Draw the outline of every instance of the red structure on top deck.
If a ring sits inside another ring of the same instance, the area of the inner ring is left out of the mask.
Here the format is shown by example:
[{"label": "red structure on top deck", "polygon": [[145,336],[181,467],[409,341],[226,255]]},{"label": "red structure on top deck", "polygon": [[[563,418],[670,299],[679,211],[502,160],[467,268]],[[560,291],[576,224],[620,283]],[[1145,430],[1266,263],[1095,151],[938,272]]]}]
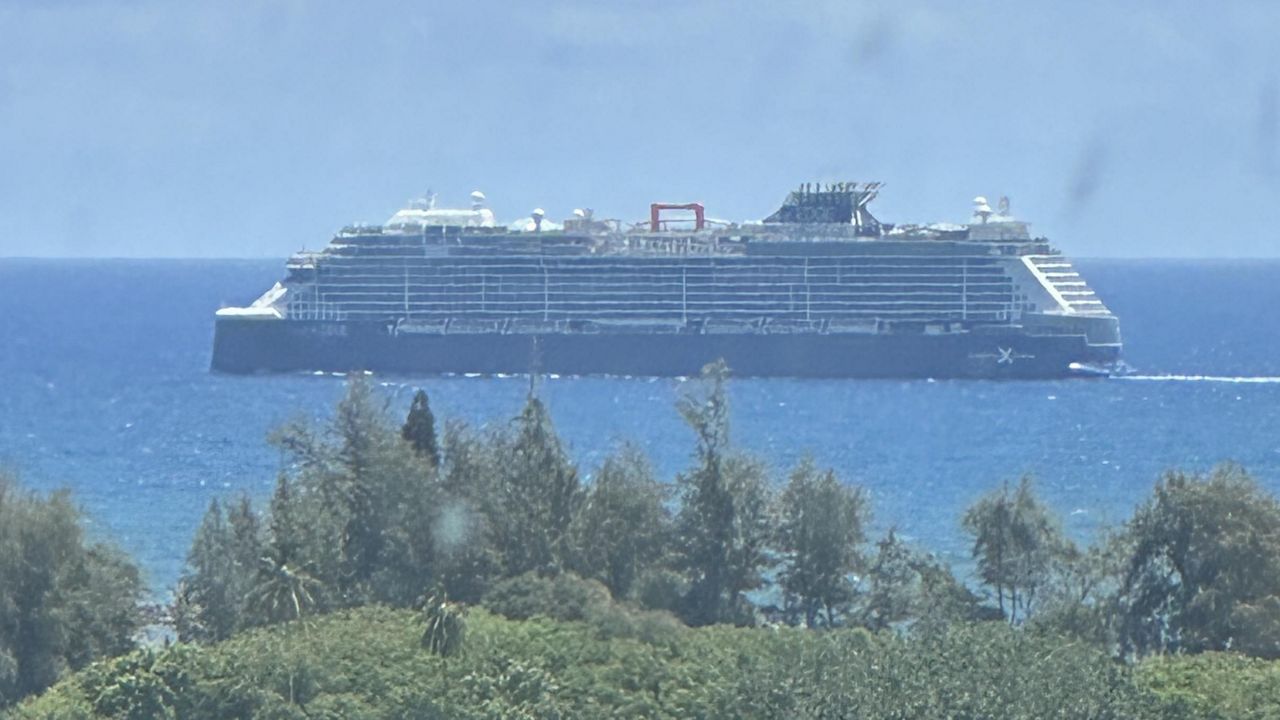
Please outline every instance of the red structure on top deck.
[{"label": "red structure on top deck", "polygon": [[664,223],[660,217],[662,210],[690,210],[694,211],[695,231],[701,231],[705,225],[705,207],[700,203],[675,204],[671,203],[651,203],[650,228],[651,232],[659,232],[662,228]]}]

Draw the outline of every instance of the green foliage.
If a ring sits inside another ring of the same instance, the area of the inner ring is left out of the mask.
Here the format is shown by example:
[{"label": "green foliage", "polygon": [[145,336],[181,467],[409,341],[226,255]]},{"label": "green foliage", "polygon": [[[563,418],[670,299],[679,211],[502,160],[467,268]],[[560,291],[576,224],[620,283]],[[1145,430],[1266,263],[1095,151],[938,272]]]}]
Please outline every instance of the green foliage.
[{"label": "green foliage", "polygon": [[114,672],[104,680],[98,693],[93,699],[93,708],[96,714],[123,720],[156,720],[176,718],[174,707],[177,702],[176,690],[167,684],[163,676],[155,671],[155,655],[150,651],[144,651],[114,663]]},{"label": "green foliage", "polygon": [[316,605],[316,593],[320,583],[304,571],[291,567],[286,563],[280,563],[264,557],[257,584],[247,599],[246,612],[264,623],[285,622],[300,619]]},{"label": "green foliage", "polygon": [[433,594],[426,599],[422,612],[424,628],[421,640],[422,644],[427,650],[435,655],[446,658],[458,655],[464,648],[466,624],[466,609],[457,603],[450,603],[443,594]]},{"label": "green foliage", "polygon": [[283,473],[278,476],[276,487],[270,503],[268,554],[269,558],[277,565],[297,564],[303,560],[305,537],[301,523],[303,518],[299,517],[299,508],[291,479]]},{"label": "green foliage", "polygon": [[1123,533],[1131,554],[1123,575],[1118,601],[1119,636],[1124,650],[1138,654],[1174,650],[1195,652],[1233,649],[1265,658],[1280,658],[1280,504],[1240,468],[1226,465],[1205,476],[1168,473],[1156,486],[1152,498],[1139,508]]},{"label": "green foliage", "polygon": [[334,455],[338,472],[317,486],[340,525],[339,542],[341,561],[335,579],[339,589],[350,602],[360,602],[368,593],[368,583],[379,564],[386,539],[388,482],[395,480],[387,472],[386,464],[394,464],[397,459],[391,456],[395,449],[384,404],[376,398],[371,384],[358,375],[348,379],[347,394],[337,406],[333,422],[333,434],[337,442]]},{"label": "green foliage", "polygon": [[677,517],[678,553],[690,587],[681,612],[686,622],[695,625],[723,623],[749,624],[754,621],[754,611],[744,594],[762,586],[771,529],[769,522],[770,491],[764,467],[758,460],[733,451],[729,444],[729,415],[726,388],[728,369],[721,360],[704,368],[700,382],[680,399],[677,408],[697,437],[695,466],[677,477],[681,503]]},{"label": "green foliage", "polygon": [[[276,432],[273,439],[289,463],[278,479],[264,533],[246,499],[225,516],[220,505],[213,505],[196,537],[178,596],[179,635],[183,640],[223,640],[241,628],[296,619],[301,615],[376,602],[405,607],[414,604],[420,587],[436,585],[464,601],[476,602],[493,580],[531,570],[556,571],[573,557],[571,530],[582,496],[576,469],[567,459],[544,406],[533,396],[509,430],[477,435],[456,424],[447,427],[440,466],[423,456],[387,418],[384,404],[364,379],[355,377],[327,427],[296,422]],[[636,571],[622,566],[628,559],[611,554],[606,570],[621,578]],[[422,427],[425,405],[418,402],[407,427]],[[628,479],[617,484],[621,496],[634,489]],[[652,560],[646,550],[629,561],[639,564]]]},{"label": "green foliage", "polygon": [[577,469],[567,458],[545,405],[535,395],[530,395],[521,413],[514,423],[514,434],[499,437],[496,450],[500,458],[485,509],[489,518],[488,529],[505,575],[512,576],[531,571],[555,571],[566,567],[569,553],[568,540],[569,528],[582,496]]},{"label": "green foliage", "polygon": [[[721,689],[718,717],[819,718],[1150,718],[1165,716],[1157,700],[1134,685],[1130,672],[1097,648],[1023,633],[1002,622],[953,626],[933,633],[873,634],[861,630],[812,633],[794,630],[774,633],[749,653],[738,650],[734,659],[735,681]],[[726,651],[733,653],[733,639],[720,637]]]},{"label": "green foliage", "polygon": [[668,489],[655,478],[649,462],[635,446],[625,446],[621,451],[607,458],[586,491],[584,499],[571,524],[572,549],[570,567],[580,575],[603,582],[615,598],[629,597],[637,579],[669,556],[672,537],[672,516],[666,505]]},{"label": "green foliage", "polygon": [[1151,658],[1137,665],[1136,679],[1139,685],[1151,691],[1176,710],[1179,717],[1213,718],[1223,720],[1274,718],[1280,717],[1280,662],[1249,658],[1238,654],[1210,652],[1195,656],[1168,656]]},{"label": "green foliage", "polygon": [[639,606],[679,614],[684,606],[684,601],[689,589],[688,581],[684,574],[675,569],[665,566],[656,566],[639,575],[631,596]]},{"label": "green foliage", "polygon": [[1003,623],[961,625],[928,634],[870,633],[860,629],[816,633],[790,628],[747,629],[719,627],[683,631],[658,644],[602,634],[589,624],[538,619],[514,622],[473,609],[467,617],[465,652],[444,659],[422,648],[420,614],[372,607],[314,618],[304,634],[293,624],[251,631],[208,649],[181,645],[155,654],[139,653],[82,672],[16,712],[15,720],[40,718],[179,717],[188,720],[219,718],[459,718],[539,717],[704,718],[1135,718],[1178,717],[1170,711],[1186,705],[1165,702],[1136,682],[1132,671],[1092,645],[1012,629]]},{"label": "green foliage", "polygon": [[1131,550],[1125,538],[1109,532],[1082,552],[1069,543],[1055,560],[1050,583],[1042,590],[1035,617],[1031,621],[1037,628],[1047,628],[1055,632],[1108,646],[1115,645],[1114,627],[1117,594],[1125,569],[1130,561]]},{"label": "green foliage", "polygon": [[[673,518],[669,488],[658,482],[642,453],[630,446],[607,458],[590,484],[583,489],[542,402],[532,395],[512,423],[478,433],[459,423],[446,423],[438,466],[424,459],[386,415],[384,404],[362,378],[353,378],[328,427],[294,422],[272,437],[286,458],[263,528],[245,499],[226,512],[213,504],[196,538],[178,596],[179,637],[185,640],[222,640],[240,629],[375,602],[408,608],[418,598],[414,589],[433,585],[462,603],[493,602],[512,587],[511,578],[562,577],[567,572],[601,581],[614,609],[631,602],[649,610],[674,612],[690,624],[754,624],[758,611],[747,595],[761,588],[778,552],[783,561],[778,571],[789,621],[832,626],[848,621],[882,627],[919,620],[925,612],[934,623],[975,616],[965,604],[971,598],[944,569],[914,556],[890,578],[892,563],[881,562],[863,575],[859,584],[870,587],[864,603],[856,603],[855,576],[866,566],[860,549],[867,512],[864,495],[804,463],[776,506],[764,465],[730,446],[725,367],[709,365],[703,379],[682,396],[677,406],[698,439],[694,466],[676,479],[680,502]],[[421,427],[425,403],[416,401],[405,427]],[[637,624],[625,613],[614,613],[611,623],[626,633]],[[894,593],[908,599],[891,609]]]},{"label": "green foliage", "polygon": [[601,583],[568,572],[551,577],[528,573],[495,583],[486,595],[482,603],[487,610],[511,619],[522,620],[539,617],[562,621],[580,621],[591,625],[601,637],[637,638],[647,642],[664,642],[673,638],[684,626],[668,611],[642,609],[616,601]]},{"label": "green foliage", "polygon": [[439,504],[428,514],[432,519],[432,541],[435,552],[433,565],[437,583],[443,586],[450,597],[466,603],[478,603],[492,578],[499,574],[499,556],[490,542],[489,523],[485,509],[492,506],[488,499],[496,472],[497,455],[492,450],[497,443],[481,436],[459,422],[446,423],[443,442],[444,456],[439,482]]},{"label": "green foliage", "polygon": [[1007,483],[998,490],[982,498],[966,511],[962,523],[964,528],[973,538],[973,554],[982,582],[995,591],[999,610],[1007,614],[1011,623],[1018,623],[1033,614],[1038,593],[1049,582],[1055,561],[1068,550],[1068,542],[1063,536],[1059,524],[1034,494],[1029,477],[1023,477],[1014,490]]},{"label": "green foliage", "polygon": [[[805,460],[775,499],[764,465],[731,446],[725,366],[711,364],[677,403],[697,441],[693,465],[677,477],[678,507],[633,446],[610,456],[584,488],[542,402],[532,394],[514,422],[484,432],[449,423],[438,446],[426,396],[420,392],[401,427],[366,381],[354,377],[329,424],[294,423],[274,435],[287,460],[263,519],[246,499],[211,505],[195,537],[177,599],[177,629],[183,644],[94,662],[130,650],[140,584],[135,567],[110,546],[85,544],[78,514],[63,493],[42,500],[0,476],[0,707],[49,684],[66,669],[84,668],[44,696],[14,709],[14,718],[379,718],[632,717],[637,718],[1280,717],[1280,664],[1221,651],[1280,658],[1280,504],[1236,467],[1219,468],[1207,477],[1169,473],[1121,531],[1082,551],[1069,542],[1025,479],[980,499],[963,517],[982,581],[992,589],[998,608],[987,607],[936,558],[889,534],[865,554],[866,497]],[[830,629],[819,634],[788,627],[751,628],[759,611],[748,598],[775,570],[786,622]],[[417,615],[384,607],[409,607],[422,587],[438,587]]]},{"label": "green foliage", "polygon": [[276,503],[272,516],[289,507],[291,517],[272,533],[287,532],[297,557],[285,564],[316,579],[318,604],[321,608],[358,605],[367,602],[387,602],[401,606],[412,604],[431,577],[434,552],[431,527],[438,499],[434,467],[403,440],[387,413],[385,403],[364,378],[357,376],[348,380],[347,394],[338,405],[329,427],[318,431],[302,424],[279,430],[274,441],[287,452],[293,469],[289,497]]},{"label": "green foliage", "polygon": [[177,620],[179,637],[184,640],[221,641],[242,628],[295,619],[311,612],[378,601],[408,607],[432,578],[435,555],[432,530],[438,500],[434,466],[417,455],[389,420],[384,403],[362,377],[352,377],[330,423],[325,428],[297,421],[273,433],[272,442],[282,449],[288,466],[278,479],[264,527],[246,498],[239,501],[224,516],[221,507],[214,502],[197,532],[178,591]]},{"label": "green foliage", "polygon": [[876,544],[876,552],[869,562],[864,579],[864,591],[857,609],[857,622],[870,630],[882,631],[897,627],[912,626],[922,630],[944,628],[953,624],[993,619],[992,614],[982,607],[979,598],[955,578],[949,568],[930,555],[911,547],[892,530]]},{"label": "green foliage", "polygon": [[303,544],[290,479],[282,474],[277,480],[277,487],[272,498],[268,541],[265,553],[259,560],[256,582],[246,599],[245,614],[264,623],[284,622],[299,619],[317,605],[317,595],[321,589],[321,583],[299,566],[303,556]]},{"label": "green foliage", "polygon": [[851,575],[862,571],[866,565],[860,548],[865,541],[864,527],[869,515],[866,498],[860,489],[841,484],[831,470],[819,472],[811,459],[805,458],[793,472],[780,498],[775,542],[782,557],[779,582],[793,615],[798,614],[807,627],[813,628],[822,623],[829,627],[835,626],[854,600],[855,588]]},{"label": "green foliage", "polygon": [[409,444],[417,454],[425,459],[434,467],[439,467],[441,458],[435,427],[435,419],[429,405],[429,400],[425,391],[418,389],[414,396],[405,422],[401,431],[402,439]]},{"label": "green foliage", "polygon": [[188,570],[180,580],[177,592],[176,627],[180,639],[192,641],[216,641],[226,639],[239,629],[262,622],[247,610],[246,601],[256,585],[263,551],[260,524],[247,497],[240,497],[226,514],[216,499],[212,501],[196,533],[188,558]]},{"label": "green foliage", "polygon": [[[1121,533],[1082,551],[1069,543],[1026,479],[985,496],[964,514],[980,576],[998,607],[988,607],[934,557],[902,542],[893,532],[865,553],[866,496],[805,460],[775,498],[765,466],[731,446],[724,364],[714,364],[683,394],[677,406],[697,438],[694,463],[676,478],[676,507],[640,452],[629,446],[608,458],[584,488],[541,400],[532,395],[513,422],[479,432],[451,422],[432,458],[414,441],[428,407],[416,401],[403,428],[391,422],[380,399],[357,378],[326,428],[296,423],[275,436],[288,461],[263,522],[243,499],[226,510],[214,503],[197,534],[180,594],[179,628],[182,639],[230,641],[204,652],[180,648],[80,675],[83,704],[67,689],[29,709],[73,717],[919,717],[1158,717],[1266,707],[1261,678],[1230,691],[1192,686],[1181,669],[1139,670],[1141,680],[1110,658],[1117,646],[1136,655],[1165,650],[1238,649],[1265,657],[1280,653],[1280,505],[1234,468],[1204,478],[1169,475]],[[775,578],[785,605],[774,617],[831,632],[685,627],[756,623],[759,611],[749,598]],[[386,628],[403,625],[401,615],[373,609],[344,615],[341,609],[378,603],[407,608],[420,587],[439,588],[420,613],[411,649]],[[0,680],[16,677],[19,662],[8,645],[0,645]],[[445,594],[519,622],[508,622],[444,599]],[[1243,671],[1268,680],[1268,665]],[[278,625],[266,631],[238,632],[262,624]],[[376,661],[368,645],[385,649]]]},{"label": "green foliage", "polygon": [[587,620],[600,608],[612,602],[608,589],[597,581],[585,579],[571,573],[563,573],[553,576],[545,576],[530,572],[497,582],[488,590],[481,604],[491,611],[512,619],[525,620],[539,615],[557,620]]},{"label": "green foliage", "polygon": [[86,542],[80,514],[64,491],[43,498],[21,488],[13,477],[0,473],[0,708],[52,684],[64,671],[81,668],[94,660],[128,651],[133,645],[131,638],[139,623],[137,608],[142,586],[137,568],[111,545]]}]

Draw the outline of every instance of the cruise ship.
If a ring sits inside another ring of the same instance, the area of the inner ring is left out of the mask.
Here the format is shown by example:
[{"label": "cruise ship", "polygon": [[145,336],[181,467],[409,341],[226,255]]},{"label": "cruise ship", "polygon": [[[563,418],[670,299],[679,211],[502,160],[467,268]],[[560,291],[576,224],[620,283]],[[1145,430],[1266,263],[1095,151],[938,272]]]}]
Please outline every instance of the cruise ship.
[{"label": "cruise ship", "polygon": [[345,227],[323,249],[291,256],[285,277],[250,305],[217,310],[212,368],[226,373],[371,371],[397,374],[550,373],[580,375],[691,376],[708,363],[722,358],[737,376],[828,378],[1053,378],[1106,375],[1120,365],[1121,341],[1118,321],[1066,257],[1011,214],[1007,198],[992,205],[978,196],[967,224],[892,225],[880,222],[869,210],[881,183],[806,183],[789,193],[779,209],[761,221],[737,223],[710,219],[701,203],[652,203],[646,220],[634,223],[599,218],[585,207],[558,223],[538,209],[508,225],[499,223],[482,192],[472,192],[470,208],[437,208],[433,196],[411,203],[382,225]]}]

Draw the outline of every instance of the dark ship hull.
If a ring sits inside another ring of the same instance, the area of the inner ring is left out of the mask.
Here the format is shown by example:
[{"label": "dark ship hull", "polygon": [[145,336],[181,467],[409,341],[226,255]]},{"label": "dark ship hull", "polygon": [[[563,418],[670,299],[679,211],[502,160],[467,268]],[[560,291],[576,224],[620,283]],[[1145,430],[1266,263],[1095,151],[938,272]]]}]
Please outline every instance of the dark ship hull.
[{"label": "dark ship hull", "polygon": [[362,370],[400,374],[514,374],[534,371],[554,374],[676,377],[696,375],[705,364],[724,358],[736,376],[822,378],[904,378],[1046,379],[1094,375],[1119,360],[1118,344],[1092,344],[1082,335],[1034,335],[1017,328],[983,328],[976,331],[936,334],[902,332],[806,334],[780,333],[556,333],[534,334],[397,332],[394,326],[380,322],[327,321],[266,322],[248,319],[218,318],[212,369],[232,373],[311,371],[341,372]]}]

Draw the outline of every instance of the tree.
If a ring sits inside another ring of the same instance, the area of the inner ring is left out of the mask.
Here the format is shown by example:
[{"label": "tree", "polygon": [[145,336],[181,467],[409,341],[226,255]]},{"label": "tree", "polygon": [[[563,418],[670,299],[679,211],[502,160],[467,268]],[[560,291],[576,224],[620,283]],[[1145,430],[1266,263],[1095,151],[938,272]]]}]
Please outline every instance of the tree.
[{"label": "tree", "polygon": [[513,434],[500,438],[495,480],[486,502],[487,523],[506,576],[518,575],[528,571],[553,572],[563,568],[567,559],[567,534],[577,506],[581,499],[581,488],[576,467],[567,458],[545,406],[538,397],[530,394],[521,413],[514,422]]},{"label": "tree", "polygon": [[865,539],[864,527],[868,518],[867,498],[860,489],[841,484],[830,469],[819,473],[811,458],[805,458],[793,472],[780,497],[776,541],[783,560],[778,581],[785,597],[794,602],[807,627],[813,628],[821,621],[831,628],[854,599],[855,589],[852,575],[862,570],[865,563],[860,548]]},{"label": "tree", "polygon": [[243,495],[224,512],[218,500],[212,500],[197,532],[187,558],[187,570],[180,579],[177,594],[176,622],[179,639],[186,641],[216,641],[226,639],[239,629],[257,623],[246,611],[245,600],[256,584],[259,562],[263,550],[260,524],[248,498]]},{"label": "tree", "polygon": [[435,421],[426,392],[420,389],[414,395],[405,423],[402,428],[402,437],[418,454],[429,462],[433,468],[440,465],[440,453],[435,428]]},{"label": "tree", "polygon": [[188,569],[178,588],[177,614],[179,637],[185,640],[220,640],[245,627],[291,620],[311,611],[379,602],[404,607],[414,603],[435,572],[434,527],[438,491],[436,469],[416,454],[387,416],[385,404],[363,378],[353,377],[326,427],[298,420],[274,432],[270,440],[283,451],[284,462],[270,506],[265,529],[245,497],[225,510],[214,501],[194,539]]},{"label": "tree", "polygon": [[1054,561],[1050,582],[1040,590],[1034,622],[1036,626],[1063,635],[1080,638],[1101,645],[1115,645],[1114,622],[1115,601],[1132,552],[1127,539],[1121,533],[1109,532],[1082,551],[1069,542]]},{"label": "tree", "polygon": [[280,623],[299,619],[316,605],[316,593],[320,584],[304,571],[266,556],[261,558],[257,584],[246,599],[246,609],[262,624]]},{"label": "tree", "polygon": [[137,568],[112,545],[85,542],[81,515],[64,491],[43,498],[21,488],[12,477],[0,473],[0,708],[51,685],[64,671],[78,669],[100,658],[121,654],[133,648],[132,636],[139,624],[137,605],[143,588]]},{"label": "tree", "polygon": [[466,612],[465,607],[449,601],[441,591],[429,596],[425,601],[422,613],[424,628],[421,643],[429,652],[444,658],[453,657],[460,653],[464,646],[466,626]]},{"label": "tree", "polygon": [[629,597],[637,577],[664,558],[669,551],[671,528],[671,512],[666,508],[667,488],[655,478],[649,462],[636,447],[628,445],[606,459],[585,493],[585,497],[572,522],[572,569],[580,575],[602,581],[615,598]]},{"label": "tree", "polygon": [[995,590],[999,610],[1015,625],[1033,612],[1037,593],[1048,581],[1056,558],[1066,551],[1067,543],[1061,532],[1059,525],[1046,508],[1034,495],[1030,478],[1024,476],[1014,490],[1007,483],[997,490],[983,497],[967,510],[962,521],[963,528],[974,538],[972,551],[982,582]]},{"label": "tree", "polygon": [[1263,657],[1280,658],[1280,504],[1238,466],[1229,465],[1216,468],[1208,476],[1170,472],[1157,483],[1152,495],[1128,523],[1122,535],[1131,552],[1122,580],[1118,600],[1118,627],[1122,650],[1134,654],[1167,651],[1237,650]]},{"label": "tree", "polygon": [[230,636],[238,623],[238,608],[230,594],[228,536],[221,504],[213,498],[197,530],[187,557],[187,568],[181,577],[176,593],[175,623],[179,640],[186,642],[214,641]]},{"label": "tree", "polygon": [[880,631],[913,619],[918,607],[919,581],[917,568],[917,556],[907,544],[899,539],[894,529],[890,529],[886,536],[876,543],[876,553],[870,561],[865,580],[866,588],[861,609],[861,624],[874,631]]},{"label": "tree", "polygon": [[398,427],[391,424],[384,399],[361,376],[352,376],[328,426],[320,429],[298,421],[275,432],[272,441],[284,451],[296,497],[291,504],[298,556],[288,567],[308,574],[325,588],[326,601],[343,607],[375,600],[403,606],[413,603],[432,573],[434,556],[431,527],[437,494],[436,469],[404,440]]},{"label": "tree", "polygon": [[287,474],[281,473],[277,478],[276,487],[269,506],[268,533],[268,555],[276,564],[283,565],[291,564],[298,565],[304,562],[303,550],[305,541],[300,524],[302,520],[299,516],[299,508],[291,480]]},{"label": "tree", "polygon": [[858,623],[871,630],[878,631],[900,626],[928,629],[946,628],[953,624],[992,619],[980,605],[980,599],[955,578],[948,567],[930,555],[914,548],[904,541],[892,529],[876,545],[876,553],[869,563],[863,581],[864,591],[858,607]]},{"label": "tree", "polygon": [[317,595],[322,585],[303,568],[304,546],[290,481],[287,475],[281,474],[277,479],[277,485],[270,504],[269,533],[266,551],[259,560],[256,582],[246,601],[245,612],[262,624],[282,622],[298,619],[317,605]]},{"label": "tree", "polygon": [[770,493],[762,463],[733,451],[729,444],[729,414],[725,384],[729,370],[722,360],[704,367],[700,381],[679,400],[677,407],[697,438],[694,468],[676,477],[682,503],[677,518],[680,561],[690,584],[682,612],[687,623],[697,625],[732,622],[744,625],[753,621],[752,611],[744,593],[762,586],[770,528],[768,514]]},{"label": "tree", "polygon": [[433,520],[431,537],[436,551],[435,578],[449,596],[467,604],[479,602],[492,578],[499,573],[499,558],[492,541],[495,533],[490,532],[485,510],[493,505],[497,460],[494,451],[499,443],[493,437],[484,438],[459,421],[447,422],[443,436],[443,456],[439,476],[440,499],[431,515]]},{"label": "tree", "polygon": [[234,597],[243,598],[252,587],[253,579],[264,551],[264,542],[262,524],[247,495],[241,495],[230,507],[227,513],[227,528],[229,533],[228,552],[235,569],[235,584],[230,588]]},{"label": "tree", "polygon": [[356,598],[368,591],[364,586],[377,568],[385,537],[384,489],[380,484],[385,478],[379,471],[379,463],[385,456],[392,435],[388,421],[385,402],[380,402],[369,382],[360,376],[352,375],[347,379],[347,393],[337,406],[333,422],[333,433],[338,444],[336,456],[341,472],[328,487],[334,504],[343,519],[340,541],[342,560],[340,587],[356,602]]}]

